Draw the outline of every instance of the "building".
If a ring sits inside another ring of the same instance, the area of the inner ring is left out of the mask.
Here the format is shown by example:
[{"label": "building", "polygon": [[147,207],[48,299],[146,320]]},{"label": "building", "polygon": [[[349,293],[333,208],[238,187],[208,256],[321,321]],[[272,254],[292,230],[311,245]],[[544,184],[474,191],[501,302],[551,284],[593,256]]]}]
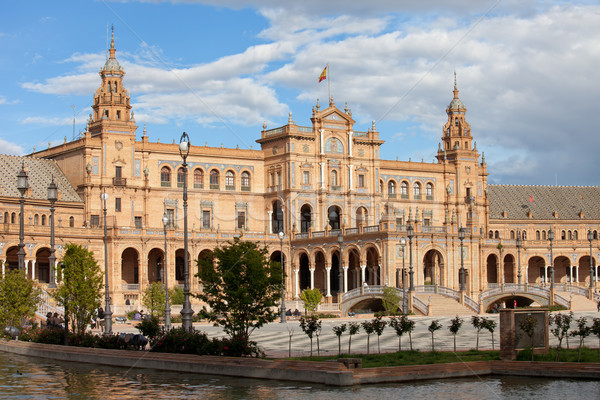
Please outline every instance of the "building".
[{"label": "building", "polygon": [[[480,154],[455,82],[435,163],[381,160],[378,152],[384,144],[374,123],[367,131],[356,131],[350,108],[338,109],[332,98],[323,109],[318,103],[313,107],[311,123],[300,127],[289,114],[287,124],[271,130],[264,127],[257,141],[261,150],[214,148],[195,144],[192,136],[185,174],[178,143],[150,143],[144,127],[139,141],[130,97],[123,83],[125,72],[118,62],[113,38],[108,59],[100,72],[101,86],[96,90],[86,132],[78,139],[22,157],[0,156],[3,178],[0,187],[4,231],[0,244],[2,271],[17,266],[19,193],[16,189],[16,172],[24,165],[29,175],[31,188],[25,196],[26,267],[31,277],[49,284],[49,205],[43,192],[52,176],[59,185],[60,197],[56,204],[56,238],[58,259],[65,243],[78,242],[93,250],[100,264],[104,266],[103,229],[107,223],[109,286],[116,313],[124,312],[126,303],[137,304],[148,284],[163,280],[166,269],[171,285],[183,285],[184,271],[182,187],[186,178],[189,198],[189,256],[191,273],[198,272],[194,260],[210,257],[212,248],[237,236],[269,246],[274,261],[283,256],[286,273],[286,299],[298,299],[301,290],[310,286],[321,289],[330,308],[348,311],[350,307],[377,307],[365,292],[365,282],[373,294],[384,285],[408,289],[407,304],[417,312],[431,312],[425,299],[440,293],[473,309],[485,310],[495,302],[514,298],[524,305],[541,299],[527,294],[536,287],[552,302],[562,299],[560,291],[592,299],[598,273],[590,268],[590,256],[597,265],[600,187],[556,187],[488,185],[488,172],[484,154]],[[107,193],[107,221],[103,221],[102,194]],[[191,279],[191,292],[203,290],[196,279]],[[549,241],[548,231],[556,233],[553,241]],[[550,266],[554,265],[554,288]]]}]

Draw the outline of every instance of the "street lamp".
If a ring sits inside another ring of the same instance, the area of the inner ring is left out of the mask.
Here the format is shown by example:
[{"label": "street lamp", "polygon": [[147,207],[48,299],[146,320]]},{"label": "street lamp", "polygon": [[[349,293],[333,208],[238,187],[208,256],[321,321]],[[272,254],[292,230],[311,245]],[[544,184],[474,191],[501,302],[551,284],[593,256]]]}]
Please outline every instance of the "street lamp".
[{"label": "street lamp", "polygon": [[163,273],[164,277],[165,293],[165,329],[170,331],[171,325],[171,313],[169,297],[168,277],[168,273],[167,242],[167,225],[169,220],[165,211],[162,219],[163,223],[164,231],[164,250]]},{"label": "street lamp", "polygon": [[553,253],[553,246],[552,248],[554,237],[554,232],[551,228],[548,233],[548,239],[550,243],[550,258],[551,278],[551,284],[550,289],[553,290],[554,288],[554,276]]},{"label": "street lamp", "polygon": [[400,245],[402,249],[402,278],[403,302],[403,315],[407,315],[407,303],[406,284],[406,280],[405,257],[405,253],[406,241],[403,237],[400,241]]},{"label": "street lamp", "polygon": [[461,264],[459,272],[459,282],[460,288],[459,286],[460,291],[464,291],[465,289],[465,278],[464,259],[463,242],[465,238],[465,228],[461,227],[458,230],[458,237],[460,241],[460,256]]},{"label": "street lamp", "polygon": [[17,176],[17,188],[21,195],[20,200],[19,230],[19,242],[18,247],[19,249],[17,253],[18,259],[18,270],[25,270],[25,264],[24,260],[25,254],[24,245],[24,195],[28,188],[28,177],[27,173],[24,168],[24,162],[23,160],[22,167]]},{"label": "street lamp", "polygon": [[110,304],[109,291],[109,282],[108,277],[109,273],[108,262],[107,234],[107,211],[106,202],[108,198],[108,194],[104,191],[101,197],[103,204],[104,226],[104,251],[105,273],[105,308],[104,312],[105,326],[105,334],[112,334],[112,313]]},{"label": "street lamp", "polygon": [[55,234],[54,215],[55,209],[54,205],[58,198],[58,188],[54,181],[52,176],[52,180],[47,189],[47,198],[49,201],[51,206],[50,207],[51,214],[50,215],[50,256],[48,257],[49,261],[49,287],[53,288],[56,287],[55,270],[55,264],[56,260],[55,251]]},{"label": "street lamp", "polygon": [[280,323],[286,323],[286,317],[285,298],[284,300],[285,294],[285,271],[283,253],[283,245],[284,233],[285,232],[281,231],[277,234],[280,240],[280,260],[282,271],[282,280],[281,301],[280,306],[281,310],[281,314]]},{"label": "street lamp", "polygon": [[588,235],[587,235],[590,245],[590,283],[589,287],[592,288],[594,287],[594,281],[593,277],[594,275],[594,266],[592,249],[592,245],[593,235],[591,230],[588,230]]},{"label": "street lamp", "polygon": [[521,285],[521,279],[522,275],[521,272],[520,255],[520,251],[522,246],[521,233],[517,229],[516,245],[518,253],[518,285]]},{"label": "street lamp", "polygon": [[412,224],[410,224],[407,228],[407,235],[409,239],[409,292],[415,291],[414,290],[414,276],[413,265],[412,244],[412,240],[414,236],[414,228]]},{"label": "street lamp", "polygon": [[[337,236],[337,240],[339,245],[340,250],[338,278],[338,293],[344,293],[343,290],[344,285],[343,266],[343,236],[341,233]],[[341,303],[341,298],[339,300]]]},{"label": "street lamp", "polygon": [[184,303],[181,311],[182,319],[182,324],[184,331],[191,332],[193,328],[192,323],[192,318],[193,312],[190,301],[189,271],[188,250],[188,235],[187,194],[187,164],[186,160],[189,153],[190,145],[190,139],[186,132],[183,133],[180,139],[179,151],[183,161],[182,165],[184,174],[183,191],[184,226]]}]

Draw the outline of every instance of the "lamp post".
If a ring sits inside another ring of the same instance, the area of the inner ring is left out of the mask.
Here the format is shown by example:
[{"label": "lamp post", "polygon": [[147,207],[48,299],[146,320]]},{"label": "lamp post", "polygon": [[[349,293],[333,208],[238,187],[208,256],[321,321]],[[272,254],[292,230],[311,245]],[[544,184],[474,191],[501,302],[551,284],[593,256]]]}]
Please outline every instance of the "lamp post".
[{"label": "lamp post", "polygon": [[281,309],[280,323],[286,323],[286,318],[285,311],[286,313],[285,302],[285,271],[283,253],[283,243],[284,233],[285,232],[281,231],[277,234],[280,240],[280,259],[282,271],[282,284],[280,309]]},{"label": "lamp post", "polygon": [[163,265],[164,271],[163,271],[165,290],[165,318],[164,316],[165,324],[165,329],[170,331],[171,327],[171,313],[169,297],[168,277],[168,273],[167,242],[167,225],[169,220],[165,211],[162,219],[163,223],[164,231],[164,258]]},{"label": "lamp post", "polygon": [[588,235],[587,235],[590,245],[590,283],[589,287],[592,288],[594,287],[594,265],[593,258],[592,245],[593,235],[591,230],[588,230]]},{"label": "lamp post", "polygon": [[190,143],[190,139],[186,132],[183,133],[180,139],[179,149],[183,162],[182,166],[184,171],[183,194],[184,224],[184,303],[181,312],[183,329],[187,332],[191,332],[193,328],[192,323],[192,318],[193,312],[190,301],[189,271],[188,250],[188,239],[187,190],[187,164],[186,160],[189,153]]},{"label": "lamp post", "polygon": [[18,269],[23,271],[25,268],[25,263],[24,259],[25,255],[24,245],[24,195],[28,188],[28,176],[24,168],[24,160],[22,166],[22,167],[17,176],[17,188],[21,195],[20,200],[19,230],[19,242],[18,247],[19,249],[17,253],[18,259]]},{"label": "lamp post", "polygon": [[412,224],[410,224],[407,228],[407,235],[409,239],[409,292],[415,291],[414,290],[414,276],[413,265],[412,244],[412,240],[414,236],[414,228]]},{"label": "lamp post", "polygon": [[402,249],[402,279],[403,303],[403,315],[407,315],[407,303],[406,284],[406,280],[405,257],[405,253],[406,241],[403,237],[400,241],[400,245]]},{"label": "lamp post", "polygon": [[460,256],[461,264],[459,272],[459,287],[460,291],[464,291],[465,289],[465,276],[464,261],[463,242],[465,238],[465,228],[461,227],[458,230],[458,237],[460,241]]},{"label": "lamp post", "polygon": [[553,248],[554,232],[551,228],[548,232],[548,239],[550,243],[550,259],[551,277],[551,281],[550,290],[554,290],[554,279],[555,275],[554,275],[553,254]]},{"label": "lamp post", "polygon": [[[343,293],[344,282],[343,269],[343,235],[340,233],[337,237],[338,244],[340,249],[339,265],[338,272],[338,293]],[[339,299],[340,303],[341,301],[341,296]]]},{"label": "lamp post", "polygon": [[521,279],[522,275],[521,272],[520,255],[520,251],[522,246],[521,235],[520,231],[517,230],[516,244],[518,255],[518,276],[517,274],[518,280],[518,284],[520,287],[521,283]]},{"label": "lamp post", "polygon": [[104,191],[101,197],[103,204],[104,226],[104,251],[105,273],[105,308],[104,312],[105,326],[105,334],[107,335],[112,333],[112,313],[110,304],[109,289],[109,282],[108,277],[109,273],[108,262],[107,234],[107,211],[106,202],[108,198],[108,194]]},{"label": "lamp post", "polygon": [[55,209],[54,205],[57,200],[58,196],[58,189],[52,177],[52,180],[47,189],[47,197],[50,203],[50,212],[51,210],[50,219],[50,256],[48,257],[49,261],[49,288],[56,288],[55,269],[55,264],[56,260],[55,251],[55,246],[54,215]]}]

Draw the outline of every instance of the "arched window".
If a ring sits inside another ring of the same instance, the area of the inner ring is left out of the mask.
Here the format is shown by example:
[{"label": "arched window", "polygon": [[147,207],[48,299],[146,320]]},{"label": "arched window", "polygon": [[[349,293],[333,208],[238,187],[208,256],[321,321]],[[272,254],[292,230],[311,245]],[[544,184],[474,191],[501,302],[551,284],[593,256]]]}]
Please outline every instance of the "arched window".
[{"label": "arched window", "polygon": [[494,236],[497,240],[498,239],[500,238],[499,231],[496,230],[494,234]]},{"label": "arched window", "polygon": [[527,240],[527,233],[526,231],[522,231],[522,240]]},{"label": "arched window", "polygon": [[493,235],[493,231],[490,230],[488,234],[489,239],[492,239],[494,234]]},{"label": "arched window", "polygon": [[568,233],[568,240],[572,240],[573,239],[572,235],[572,231],[569,230]]},{"label": "arched window", "polygon": [[220,188],[219,179],[220,181],[220,175],[218,170],[214,169],[210,171],[210,189],[215,189],[219,190]]},{"label": "arched window", "polygon": [[69,227],[74,227],[74,218],[75,217],[71,216],[69,218]]},{"label": "arched window", "polygon": [[578,240],[578,231],[576,230],[574,231],[573,232],[573,240]]},{"label": "arched window", "polygon": [[426,186],[426,195],[429,200],[431,200],[433,197],[433,184],[431,183],[427,183]]},{"label": "arched window", "polygon": [[4,214],[3,222],[5,223],[9,223],[9,214],[10,213],[6,212]]},{"label": "arched window", "polygon": [[198,168],[194,170],[194,188],[203,188],[203,170],[202,170]]},{"label": "arched window", "polygon": [[546,240],[547,239],[546,235],[546,231],[544,229],[542,232],[542,240]]},{"label": "arched window", "polygon": [[36,214],[35,213],[33,221],[34,225],[38,225],[39,223],[39,216],[40,215]]},{"label": "arched window", "polygon": [[11,222],[12,224],[16,223],[16,213],[13,212],[11,215]]},{"label": "arched window", "polygon": [[284,218],[282,205],[280,201],[278,200],[273,202],[273,208],[271,217],[272,221],[272,233],[278,233],[284,231]]},{"label": "arched window", "polygon": [[536,232],[536,240],[540,240],[541,239],[540,232],[538,229]]},{"label": "arched window", "polygon": [[184,169],[183,167],[180,167],[177,172],[177,186],[179,187],[183,187],[184,185],[185,178]]},{"label": "arched window", "polygon": [[46,225],[46,215],[42,214],[41,217],[41,225],[44,226]]},{"label": "arched window", "polygon": [[388,193],[389,197],[395,197],[396,191],[395,186],[396,188],[396,183],[394,180],[390,180],[388,183]]},{"label": "arched window", "polygon": [[332,170],[331,173],[331,184],[332,190],[338,190],[338,174],[337,170]]},{"label": "arched window", "polygon": [[515,234],[514,230],[511,230],[510,233],[510,239],[515,239]]},{"label": "arched window", "polygon": [[303,233],[308,232],[310,228],[312,223],[312,218],[310,205],[305,204],[301,207],[300,211],[301,217],[301,232]]},{"label": "arched window", "polygon": [[235,190],[234,181],[234,175],[233,171],[229,170],[227,172],[226,170],[225,180],[226,190]]},{"label": "arched window", "polygon": [[384,184],[383,180],[380,180],[379,185],[379,190],[382,195],[383,193]]},{"label": "arched window", "polygon": [[567,231],[563,230],[561,232],[561,240],[566,240],[566,232]]},{"label": "arched window", "polygon": [[416,199],[420,198],[421,194],[421,186],[419,182],[415,182],[413,185],[413,190],[415,199]]},{"label": "arched window", "polygon": [[594,230],[593,233],[593,239],[598,239],[598,234],[597,230]]},{"label": "arched window", "polygon": [[171,172],[169,168],[165,166],[161,168],[161,186],[164,187],[170,187],[171,185]]},{"label": "arched window", "polygon": [[241,190],[244,191],[250,191],[250,175],[247,171],[243,171],[241,175]]},{"label": "arched window", "polygon": [[404,182],[401,182],[400,191],[401,195],[404,196],[408,196],[408,184],[406,181],[402,181]]}]

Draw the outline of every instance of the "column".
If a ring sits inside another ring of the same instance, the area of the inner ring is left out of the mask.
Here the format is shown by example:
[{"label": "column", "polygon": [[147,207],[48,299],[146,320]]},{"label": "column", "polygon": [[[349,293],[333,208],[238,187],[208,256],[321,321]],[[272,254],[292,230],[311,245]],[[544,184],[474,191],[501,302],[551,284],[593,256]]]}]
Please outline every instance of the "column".
[{"label": "column", "polygon": [[575,283],[579,283],[579,266],[574,266],[575,270]]},{"label": "column", "polygon": [[310,272],[310,285],[311,289],[314,289],[314,276],[315,268],[309,268]]},{"label": "column", "polygon": [[353,157],[353,131],[350,130],[348,133],[348,149],[349,157]]},{"label": "column", "polygon": [[324,147],[323,136],[324,130],[322,129],[319,130],[320,136],[320,144],[319,142],[320,149],[320,153],[321,155],[324,154]]},{"label": "column", "polygon": [[295,268],[294,269],[294,277],[295,281],[294,288],[294,297],[296,300],[299,296],[299,291],[300,293],[299,286],[299,269]]},{"label": "column", "polygon": [[0,259],[0,262],[2,266],[1,268],[2,273],[2,277],[6,276],[5,275],[5,259]]},{"label": "column", "polygon": [[268,213],[268,220],[269,224],[268,233],[272,233],[273,229],[272,224],[272,217],[273,211],[269,210]]},{"label": "column", "polygon": [[325,164],[326,163],[322,162],[320,164],[320,169],[321,189],[325,189]]},{"label": "column", "polygon": [[349,167],[349,190],[354,190],[353,173],[354,165],[350,164]]},{"label": "column", "polygon": [[327,267],[325,268],[326,272],[326,297],[331,297],[330,288],[330,275],[331,267]]},{"label": "column", "polygon": [[36,270],[35,268],[36,264],[36,260],[31,260],[31,278],[32,280],[36,280]]},{"label": "column", "polygon": [[544,265],[544,278],[543,282],[545,285],[548,281],[548,268],[550,268],[546,265],[545,267]]},{"label": "column", "polygon": [[361,270],[361,285],[363,285],[365,281],[365,274],[366,264],[364,264],[360,266]]},{"label": "column", "polygon": [[344,284],[343,291],[345,294],[348,290],[348,266],[344,266],[343,268],[344,280]]}]

